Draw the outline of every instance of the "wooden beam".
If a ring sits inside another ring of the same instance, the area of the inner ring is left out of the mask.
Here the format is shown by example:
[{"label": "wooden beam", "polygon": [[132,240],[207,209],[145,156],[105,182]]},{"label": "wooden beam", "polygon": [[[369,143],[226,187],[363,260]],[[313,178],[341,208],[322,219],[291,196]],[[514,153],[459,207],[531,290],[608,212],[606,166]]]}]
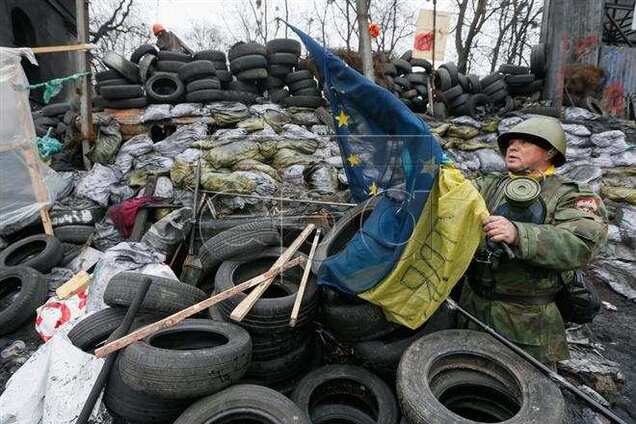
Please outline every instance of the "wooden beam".
[{"label": "wooden beam", "polygon": [[290,327],[295,327],[306,288],[307,283],[311,269],[316,249],[317,248],[321,233],[321,229],[317,229],[310,252],[304,271],[296,297],[290,318]]},{"label": "wooden beam", "polygon": [[60,300],[64,300],[73,295],[82,289],[88,286],[91,280],[91,276],[85,271],[80,271],[79,273],[75,274],[72,278],[56,289],[56,295]]},{"label": "wooden beam", "polygon": [[38,55],[41,54],[60,53],[64,52],[83,51],[92,50],[98,47],[93,44],[80,43],[82,44],[70,45],[55,46],[41,47],[31,48],[34,54]]},{"label": "wooden beam", "polygon": [[196,304],[154,323],[141,328],[134,332],[122,338],[115,340],[96,350],[95,354],[98,358],[102,358],[131,344],[155,333],[159,330],[172,327],[191,316],[196,314],[218,303],[259,284],[266,280],[287,269],[303,264],[306,261],[301,257],[290,261],[278,268],[271,269],[265,273],[251,279],[232,288],[215,295],[201,302]]},{"label": "wooden beam", "polygon": [[[79,59],[78,64],[80,73],[89,73],[89,76],[82,78],[79,83],[80,93],[81,135],[82,133],[82,155],[85,169],[89,171],[91,164],[88,155],[90,151],[90,143],[93,139],[92,100],[90,71],[91,73],[89,55],[87,51],[84,51],[79,54]],[[76,0],[76,8],[78,36],[78,42],[85,45],[88,42],[89,30],[89,11],[88,0]]]},{"label": "wooden beam", "polygon": [[[271,278],[264,281],[249,294],[231,313],[230,318],[235,321],[242,321],[249,312],[256,302],[270,286],[276,276],[275,274]],[[298,250],[302,244],[314,230],[316,228],[314,224],[308,224],[298,237],[294,241],[280,257],[279,257],[270,270],[276,267],[279,267],[291,259]]]}]

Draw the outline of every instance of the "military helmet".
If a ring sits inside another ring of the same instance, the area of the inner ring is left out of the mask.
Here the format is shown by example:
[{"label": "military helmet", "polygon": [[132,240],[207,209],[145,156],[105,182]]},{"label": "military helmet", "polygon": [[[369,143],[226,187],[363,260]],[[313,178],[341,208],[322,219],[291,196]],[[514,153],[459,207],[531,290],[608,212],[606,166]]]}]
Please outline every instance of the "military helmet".
[{"label": "military helmet", "polygon": [[504,156],[511,139],[518,138],[529,141],[538,141],[542,144],[546,143],[556,149],[558,153],[553,159],[554,165],[558,167],[565,163],[566,147],[566,140],[565,133],[560,123],[557,119],[549,117],[533,117],[515,126],[509,131],[502,134],[498,137],[498,142],[500,150]]}]

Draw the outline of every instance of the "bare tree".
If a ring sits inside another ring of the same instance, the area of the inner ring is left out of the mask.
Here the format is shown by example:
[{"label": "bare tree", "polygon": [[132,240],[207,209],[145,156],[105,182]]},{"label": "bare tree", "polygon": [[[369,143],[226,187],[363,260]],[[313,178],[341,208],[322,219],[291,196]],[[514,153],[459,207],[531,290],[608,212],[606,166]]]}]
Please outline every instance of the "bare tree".
[{"label": "bare tree", "polygon": [[[244,35],[245,40],[233,40],[236,41],[252,41],[264,44],[269,40],[277,36],[281,26],[280,22],[276,18],[281,9],[277,6],[274,7],[273,16],[270,9],[271,0],[248,0],[245,2],[241,2],[240,6],[237,6],[235,10],[240,21],[240,25]],[[285,2],[286,7],[285,11],[287,19],[289,11]]]},{"label": "bare tree", "polygon": [[415,30],[415,10],[404,0],[391,0],[383,2],[372,2],[370,13],[371,20],[379,24],[381,28],[380,36],[375,39],[374,43],[378,52],[386,52],[390,56],[399,44],[413,35]]},{"label": "bare tree", "polygon": [[184,36],[184,41],[196,51],[208,50],[212,49],[217,50],[221,50],[227,48],[228,44],[225,38],[219,29],[215,25],[200,21],[191,21],[188,32]]},{"label": "bare tree", "polygon": [[[455,32],[455,45],[458,58],[457,62],[458,70],[463,73],[466,73],[470,57],[471,51],[475,44],[477,35],[482,31],[483,25],[492,18],[500,8],[500,4],[493,5],[494,1],[484,0],[455,0],[459,12]],[[463,29],[467,29],[465,33]]]},{"label": "bare tree", "polygon": [[[103,56],[108,51],[114,51],[127,57],[137,47],[150,39],[148,26],[139,18],[141,14],[134,0],[101,0],[90,2],[90,12],[89,29],[90,42],[97,45],[97,49],[93,52],[93,56],[98,58]],[[93,68],[97,66],[94,59],[92,63]]]}]

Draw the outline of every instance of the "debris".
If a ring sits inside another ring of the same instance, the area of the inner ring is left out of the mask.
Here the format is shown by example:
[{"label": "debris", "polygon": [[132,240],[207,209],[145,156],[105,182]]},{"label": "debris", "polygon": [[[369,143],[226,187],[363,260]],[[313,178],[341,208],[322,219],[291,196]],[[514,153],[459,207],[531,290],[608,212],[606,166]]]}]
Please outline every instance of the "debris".
[{"label": "debris", "polygon": [[617,311],[618,309],[616,306],[606,301],[603,301],[601,302],[605,308],[611,311]]}]

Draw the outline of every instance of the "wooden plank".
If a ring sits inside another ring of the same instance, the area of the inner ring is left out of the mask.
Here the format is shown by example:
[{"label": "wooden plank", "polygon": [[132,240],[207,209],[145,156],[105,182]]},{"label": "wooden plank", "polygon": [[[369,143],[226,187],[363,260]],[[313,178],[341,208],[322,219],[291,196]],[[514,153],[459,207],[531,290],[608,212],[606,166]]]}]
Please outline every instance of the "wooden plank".
[{"label": "wooden plank", "polygon": [[[79,81],[80,105],[82,144],[82,154],[84,166],[87,171],[91,168],[91,162],[88,156],[91,150],[90,145],[93,139],[92,103],[91,88],[91,79],[90,74]],[[78,42],[85,45],[88,41],[89,27],[89,13],[87,0],[76,0],[76,10],[78,34]],[[80,51],[78,58],[78,72],[83,73],[91,73],[88,51]]]},{"label": "wooden plank", "polygon": [[[270,286],[276,276],[274,274],[270,279],[266,280],[252,291],[231,313],[230,318],[235,321],[241,321],[249,312],[256,302]],[[308,224],[301,233],[281,256],[277,260],[271,268],[279,267],[293,257],[303,243],[314,230],[316,228],[314,224]]]},{"label": "wooden plank", "polygon": [[[27,164],[31,179],[32,186],[36,201],[41,204],[47,204],[49,201],[49,197],[40,172],[39,162],[36,157],[34,144],[31,148],[26,148],[22,154]],[[40,209],[40,215],[46,236],[54,236],[52,224],[48,212],[48,207],[46,206]]]},{"label": "wooden plank", "polygon": [[96,44],[80,43],[82,44],[70,45],[59,46],[37,47],[31,49],[34,54],[44,54],[65,52],[80,51],[92,50],[97,48]]},{"label": "wooden plank", "polygon": [[296,258],[288,262],[277,268],[268,270],[267,272],[211,297],[154,323],[141,328],[134,332],[122,338],[115,340],[96,350],[95,354],[98,358],[102,358],[131,344],[155,333],[159,330],[172,327],[191,316],[196,314],[220,302],[257,285],[281,272],[285,270],[301,264],[305,262],[304,258]]},{"label": "wooden plank", "polygon": [[295,327],[304,295],[311,270],[313,260],[320,237],[321,233],[320,227],[316,232],[309,255],[300,284],[296,297],[290,318],[290,327]]},{"label": "wooden plank", "polygon": [[81,271],[74,275],[71,279],[66,282],[61,286],[57,288],[56,292],[56,296],[61,300],[67,299],[69,297],[75,294],[82,289],[88,286],[91,280],[91,276],[85,271]]}]

